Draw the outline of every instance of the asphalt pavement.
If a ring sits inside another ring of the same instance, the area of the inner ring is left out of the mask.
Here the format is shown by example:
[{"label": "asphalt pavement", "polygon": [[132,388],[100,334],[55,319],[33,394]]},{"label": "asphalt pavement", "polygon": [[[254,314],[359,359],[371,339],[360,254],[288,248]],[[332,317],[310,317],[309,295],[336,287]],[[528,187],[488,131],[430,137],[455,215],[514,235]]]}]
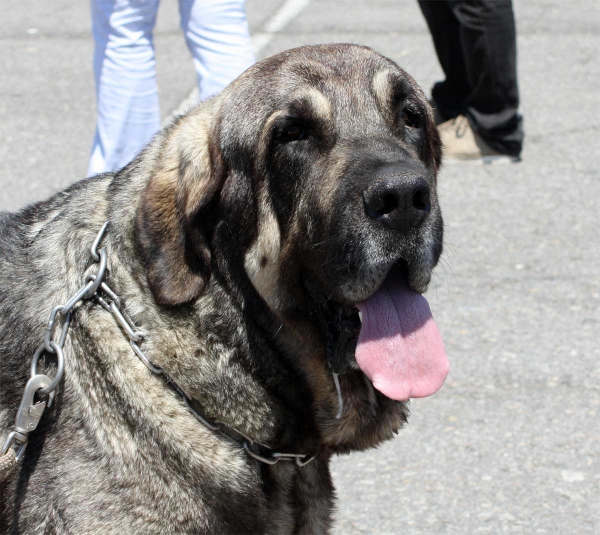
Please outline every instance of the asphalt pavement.
[{"label": "asphalt pavement", "polygon": [[[516,5],[521,96],[527,139],[522,163],[500,165],[446,164],[440,176],[441,201],[446,223],[445,252],[428,295],[451,360],[451,375],[438,395],[413,402],[410,423],[397,438],[377,450],[336,459],[333,472],[339,495],[335,534],[447,534],[506,533],[599,534],[600,530],[600,186],[599,158],[600,3],[581,0],[519,0]],[[14,210],[50,195],[85,175],[94,128],[95,103],[88,2],[4,0],[0,28],[0,209]],[[425,89],[442,77],[429,34],[415,0],[248,0],[247,11],[262,57],[303,43],[352,42],[368,45],[404,66]],[[192,64],[179,30],[176,3],[164,2],[161,7],[156,34],[159,86],[164,117],[185,99],[196,82]]]}]

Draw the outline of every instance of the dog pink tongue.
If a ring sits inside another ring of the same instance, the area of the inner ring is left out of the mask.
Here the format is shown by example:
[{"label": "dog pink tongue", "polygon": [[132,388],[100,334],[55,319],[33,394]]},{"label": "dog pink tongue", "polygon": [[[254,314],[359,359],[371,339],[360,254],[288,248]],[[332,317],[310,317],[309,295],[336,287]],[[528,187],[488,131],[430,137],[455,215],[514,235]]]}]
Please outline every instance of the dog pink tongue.
[{"label": "dog pink tongue", "polygon": [[404,400],[432,395],[441,387],[448,373],[449,365],[445,352],[441,335],[433,319],[427,300],[421,295],[409,289],[399,277],[388,276],[381,288],[367,300],[357,304],[362,316],[362,325],[356,349],[356,359],[359,366],[380,392],[393,400]]}]

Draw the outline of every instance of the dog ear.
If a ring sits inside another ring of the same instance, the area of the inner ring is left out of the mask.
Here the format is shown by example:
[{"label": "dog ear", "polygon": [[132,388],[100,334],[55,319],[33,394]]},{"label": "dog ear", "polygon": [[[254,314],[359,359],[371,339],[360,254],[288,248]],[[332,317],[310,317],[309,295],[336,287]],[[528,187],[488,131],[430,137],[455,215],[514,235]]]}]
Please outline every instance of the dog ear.
[{"label": "dog ear", "polygon": [[436,172],[440,169],[442,162],[442,143],[440,135],[437,127],[434,123],[431,127],[430,145],[430,149],[433,159],[435,166]]},{"label": "dog ear", "polygon": [[425,153],[426,157],[430,158],[430,163],[432,163],[435,168],[436,172],[440,169],[442,162],[442,143],[438,128],[435,123],[433,110],[428,105],[427,116],[425,122],[426,138],[428,141]]},{"label": "dog ear", "polygon": [[191,301],[200,294],[210,277],[211,255],[209,244],[210,225],[206,216],[217,197],[225,177],[221,154],[216,143],[214,120],[201,108],[196,112],[184,117],[163,137],[162,150],[156,159],[150,179],[142,194],[136,217],[136,239],[146,264],[148,283],[158,304],[177,305]]}]

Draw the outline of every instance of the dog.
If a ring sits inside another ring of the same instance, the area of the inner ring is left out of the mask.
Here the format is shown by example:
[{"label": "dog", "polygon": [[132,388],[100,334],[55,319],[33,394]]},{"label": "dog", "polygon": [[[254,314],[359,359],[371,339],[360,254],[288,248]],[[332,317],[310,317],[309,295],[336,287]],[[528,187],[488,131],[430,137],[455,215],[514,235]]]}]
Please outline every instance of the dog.
[{"label": "dog", "polygon": [[[57,377],[57,355],[41,346],[51,309],[68,301],[84,283],[104,282],[74,304],[67,327],[60,313],[45,342],[56,341],[64,330],[64,375],[51,396],[39,389],[33,401],[46,406],[36,430],[29,435],[20,466],[3,487],[1,511],[4,530],[9,533],[98,534],[144,533],[321,534],[330,531],[335,492],[328,466],[333,455],[371,448],[394,436],[408,419],[408,398],[432,394],[443,384],[448,368],[441,341],[422,298],[442,250],[443,224],[436,189],[442,147],[427,100],[413,79],[392,61],[363,46],[338,44],[295,48],[256,63],[219,95],[174,119],[122,170],[82,180],[46,201],[0,217],[0,440],[10,433],[35,352],[34,374]],[[89,251],[95,239],[106,257],[103,280]],[[108,304],[112,298],[135,332],[128,335]]]}]

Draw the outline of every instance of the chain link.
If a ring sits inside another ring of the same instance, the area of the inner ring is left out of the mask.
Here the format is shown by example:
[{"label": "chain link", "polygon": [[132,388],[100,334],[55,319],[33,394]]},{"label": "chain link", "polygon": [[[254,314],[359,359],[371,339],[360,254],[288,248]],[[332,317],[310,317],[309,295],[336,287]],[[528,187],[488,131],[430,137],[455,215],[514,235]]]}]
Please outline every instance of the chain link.
[{"label": "chain link", "polygon": [[[7,456],[14,455],[17,461],[21,458],[28,442],[29,434],[34,431],[37,427],[45,408],[51,406],[57,386],[61,382],[65,367],[63,349],[70,328],[72,311],[80,302],[97,297],[97,292],[102,283],[106,273],[107,265],[107,255],[105,249],[97,250],[109,223],[105,222],[95,239],[90,250],[92,260],[99,265],[97,272],[86,277],[84,285],[63,305],[58,305],[52,308],[44,334],[43,341],[36,350],[32,358],[30,373],[30,378],[26,386],[15,420],[15,430],[9,434],[0,451],[0,455]],[[43,354],[56,356],[57,367],[54,379],[38,373],[37,366]],[[54,331],[61,324],[59,340],[54,340]]]},{"label": "chain link", "polygon": [[[107,254],[105,248],[98,249],[108,226],[108,220],[99,231],[90,249],[91,260],[98,265],[97,272],[86,275],[84,283],[64,304],[53,307],[50,313],[42,342],[35,351],[32,360],[30,374],[15,421],[15,430],[9,434],[0,452],[0,459],[14,458],[20,460],[27,444],[29,434],[35,430],[46,407],[51,406],[56,388],[62,379],[65,369],[63,348],[70,328],[72,311],[81,302],[94,299],[115,318],[117,323],[129,339],[133,351],[152,373],[159,375],[164,373],[162,368],[153,364],[146,356],[138,344],[143,341],[144,336],[121,307],[121,301],[114,291],[109,287],[105,280],[107,269]],[[37,368],[43,354],[56,356],[57,366],[54,378],[39,374]],[[187,397],[183,392],[172,380],[168,378],[180,395]],[[54,339],[55,331],[60,325],[60,334],[57,340]]]},{"label": "chain link", "polygon": [[[70,328],[72,312],[77,305],[84,301],[93,299],[111,314],[128,339],[134,353],[153,374],[161,376],[166,384],[174,390],[183,400],[190,411],[204,426],[213,431],[222,433],[239,442],[248,455],[261,462],[272,465],[280,461],[293,461],[300,467],[315,459],[304,454],[277,453],[269,447],[252,440],[234,428],[227,429],[219,422],[210,422],[192,406],[193,399],[159,366],[155,365],[144,353],[139,345],[144,339],[144,333],[140,331],[122,308],[121,300],[105,281],[107,269],[107,254],[105,249],[98,249],[108,226],[108,220],[102,227],[90,249],[91,258],[98,266],[97,272],[86,275],[84,283],[64,305],[57,305],[51,310],[42,343],[37,348],[32,359],[30,374],[15,421],[15,430],[9,434],[0,452],[0,460],[7,466],[11,466],[12,459],[20,460],[27,444],[29,434],[35,430],[46,407],[51,406],[56,389],[64,374],[64,359],[63,348]],[[54,378],[39,374],[37,370],[39,359],[43,354],[54,355],[57,361],[57,368]],[[57,341],[53,338],[57,325],[61,325],[60,334]],[[252,450],[252,446],[261,447],[265,454]]]}]

